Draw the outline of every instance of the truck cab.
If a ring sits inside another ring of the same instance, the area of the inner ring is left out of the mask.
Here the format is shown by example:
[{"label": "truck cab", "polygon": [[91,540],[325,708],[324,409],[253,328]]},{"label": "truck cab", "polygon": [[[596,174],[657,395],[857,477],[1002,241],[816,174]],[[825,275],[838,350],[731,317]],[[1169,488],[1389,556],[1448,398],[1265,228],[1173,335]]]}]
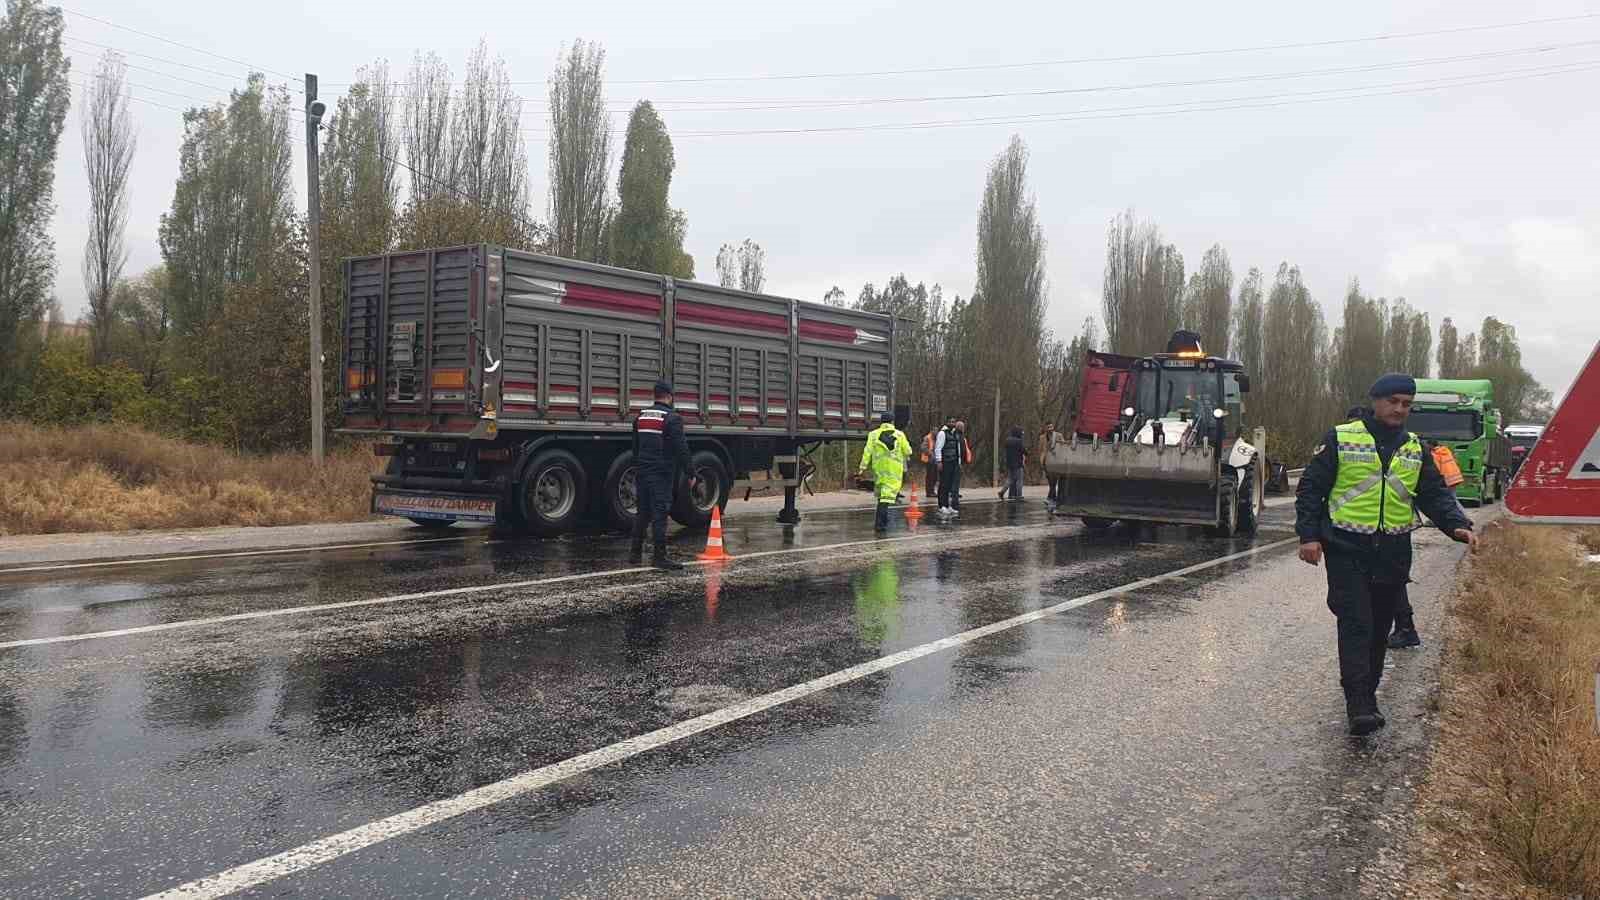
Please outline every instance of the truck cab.
[{"label": "truck cab", "polygon": [[1407,428],[1425,441],[1440,444],[1450,449],[1457,461],[1465,480],[1456,490],[1457,497],[1467,503],[1480,504],[1492,502],[1503,495],[1508,482],[1512,461],[1509,441],[1501,429],[1502,415],[1493,404],[1493,383],[1486,379],[1417,379],[1417,391]]}]

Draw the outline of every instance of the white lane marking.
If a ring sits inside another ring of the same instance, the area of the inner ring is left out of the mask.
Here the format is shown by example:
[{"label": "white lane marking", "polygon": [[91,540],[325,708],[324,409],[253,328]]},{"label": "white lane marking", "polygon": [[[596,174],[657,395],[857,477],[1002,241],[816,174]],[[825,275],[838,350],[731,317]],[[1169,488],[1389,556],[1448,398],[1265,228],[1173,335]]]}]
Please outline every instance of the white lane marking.
[{"label": "white lane marking", "polygon": [[[649,567],[631,567],[511,582],[496,583],[340,602],[265,610],[111,630],[0,642],[0,650],[146,634],[170,630],[310,613],[339,610],[412,601],[516,589],[655,571]],[[888,543],[930,537],[938,534],[967,535],[1006,530],[1025,530],[1031,526],[991,526],[953,531],[837,543],[833,544],[746,553],[732,558],[729,562],[787,554],[819,552],[857,546]],[[704,566],[723,564],[716,561],[695,560],[687,565]]]},{"label": "white lane marking", "polygon": [[443,821],[523,795],[593,769],[615,764],[668,744],[944,650],[950,649],[1101,600],[1296,543],[1298,538],[1289,538],[1076,598],[882,657],[582,754],[336,834],[154,894],[145,900],[168,900],[221,897],[309,869],[364,848],[432,826]]},{"label": "white lane marking", "polygon": [[[47,564],[22,567],[10,567],[0,568],[0,576],[18,573],[41,572],[199,560],[317,552],[331,550],[355,549],[471,540],[473,535],[468,534],[459,536],[345,544],[322,545],[227,552],[118,559],[73,563]],[[484,544],[497,543],[497,540],[486,540]]]}]

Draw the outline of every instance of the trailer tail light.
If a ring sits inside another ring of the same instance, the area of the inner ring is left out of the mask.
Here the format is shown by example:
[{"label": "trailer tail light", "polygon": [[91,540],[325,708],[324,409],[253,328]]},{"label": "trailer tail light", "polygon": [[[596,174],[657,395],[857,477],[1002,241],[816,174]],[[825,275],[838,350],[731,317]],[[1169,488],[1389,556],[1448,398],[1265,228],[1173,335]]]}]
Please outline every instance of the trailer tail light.
[{"label": "trailer tail light", "polygon": [[467,369],[434,369],[431,373],[431,387],[438,389],[465,389],[467,385]]},{"label": "trailer tail light", "polygon": [[511,457],[511,449],[507,447],[481,449],[476,456],[480,461],[499,462],[508,462]]},{"label": "trailer tail light", "polygon": [[433,369],[430,374],[433,401],[466,401],[466,391],[468,376],[467,369]]},{"label": "trailer tail light", "polygon": [[353,399],[359,399],[364,390],[375,383],[375,374],[372,370],[355,369],[346,369],[346,389]]}]

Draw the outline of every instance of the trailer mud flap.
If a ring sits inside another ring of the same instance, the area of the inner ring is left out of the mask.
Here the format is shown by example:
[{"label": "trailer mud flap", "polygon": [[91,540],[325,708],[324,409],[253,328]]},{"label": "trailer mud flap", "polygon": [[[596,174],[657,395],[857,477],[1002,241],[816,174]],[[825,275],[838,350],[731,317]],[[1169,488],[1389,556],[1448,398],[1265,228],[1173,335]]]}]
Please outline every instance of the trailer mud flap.
[{"label": "trailer mud flap", "polygon": [[372,501],[372,512],[376,514],[426,520],[474,522],[492,524],[496,522],[498,499],[493,497],[379,490],[374,493]]}]

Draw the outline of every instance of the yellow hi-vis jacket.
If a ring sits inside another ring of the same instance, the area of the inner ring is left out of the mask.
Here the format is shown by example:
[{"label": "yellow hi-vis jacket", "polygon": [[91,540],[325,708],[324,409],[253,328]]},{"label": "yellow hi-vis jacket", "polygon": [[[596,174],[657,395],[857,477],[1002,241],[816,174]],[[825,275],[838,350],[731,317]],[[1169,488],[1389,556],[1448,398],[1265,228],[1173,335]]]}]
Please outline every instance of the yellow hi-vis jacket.
[{"label": "yellow hi-vis jacket", "polygon": [[1416,435],[1408,432],[1403,443],[1395,450],[1387,470],[1383,468],[1375,441],[1361,420],[1336,426],[1338,469],[1329,504],[1330,520],[1335,528],[1357,533],[1405,534],[1421,526],[1421,520],[1416,511],[1414,498],[1420,478],[1423,449]]},{"label": "yellow hi-vis jacket", "polygon": [[892,424],[883,424],[869,434],[866,449],[863,454],[859,471],[863,474],[869,467],[872,471],[876,485],[878,502],[893,502],[900,491],[906,466],[913,452],[907,437]]}]

